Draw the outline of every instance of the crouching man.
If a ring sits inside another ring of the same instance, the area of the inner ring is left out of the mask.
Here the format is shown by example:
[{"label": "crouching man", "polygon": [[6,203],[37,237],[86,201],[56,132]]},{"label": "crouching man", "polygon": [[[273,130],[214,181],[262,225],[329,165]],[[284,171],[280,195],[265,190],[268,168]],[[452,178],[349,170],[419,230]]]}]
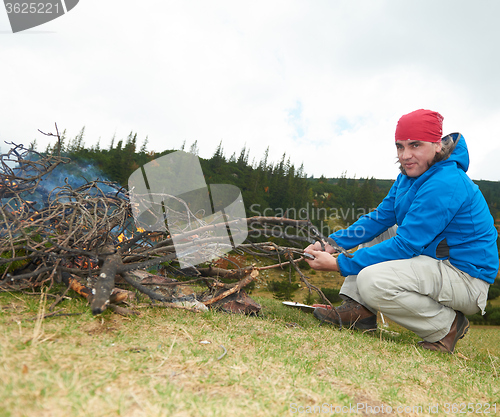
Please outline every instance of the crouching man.
[{"label": "crouching man", "polygon": [[327,244],[323,252],[318,242],[305,250],[316,258],[307,262],[316,270],[338,271],[346,278],[340,292],[344,302],[336,310],[316,309],[315,316],[323,321],[339,325],[339,316],[344,326],[368,330],[377,329],[377,310],[393,321],[414,332],[424,340],[418,344],[425,349],[453,353],[458,340],[464,337],[470,325],[465,316],[484,311],[489,285],[494,282],[499,266],[496,229],[484,197],[468,176],[469,157],[466,142],[461,134],[455,133],[442,137],[442,115],[428,110],[418,110],[401,117],[396,127],[395,140],[401,172],[388,194],[376,210],[362,217],[351,226],[329,236],[340,246],[349,249],[361,245],[351,258],[341,254],[336,258],[331,255],[336,250]]}]

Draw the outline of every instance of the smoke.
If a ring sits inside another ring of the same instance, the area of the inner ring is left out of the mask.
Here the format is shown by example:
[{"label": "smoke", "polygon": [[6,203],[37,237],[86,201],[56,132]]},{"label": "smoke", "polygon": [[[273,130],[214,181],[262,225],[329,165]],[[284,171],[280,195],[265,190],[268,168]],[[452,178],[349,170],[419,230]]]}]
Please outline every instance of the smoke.
[{"label": "smoke", "polygon": [[[21,193],[21,197],[25,200],[33,202],[40,208],[46,206],[55,199],[58,194],[66,194],[67,191],[75,190],[85,186],[93,182],[97,182],[96,187],[91,188],[87,191],[90,196],[97,196],[98,194],[113,195],[122,198],[128,198],[124,192],[116,192],[120,187],[119,185],[110,181],[98,166],[82,160],[60,164],[50,172],[44,175],[34,191]],[[29,166],[19,165],[13,171],[17,177],[26,179],[35,174],[34,169]],[[37,155],[32,154],[30,158],[37,159]]]}]

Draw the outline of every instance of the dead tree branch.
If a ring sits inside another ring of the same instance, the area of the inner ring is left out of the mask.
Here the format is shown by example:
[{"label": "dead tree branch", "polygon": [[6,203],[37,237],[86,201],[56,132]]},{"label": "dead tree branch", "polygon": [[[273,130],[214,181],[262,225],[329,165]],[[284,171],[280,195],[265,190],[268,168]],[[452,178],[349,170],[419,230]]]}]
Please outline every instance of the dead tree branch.
[{"label": "dead tree branch", "polygon": [[205,305],[210,305],[232,294],[237,292],[246,286],[256,278],[259,274],[258,270],[254,269],[244,278],[236,285],[230,289],[217,296],[212,298],[209,300],[204,302]]}]

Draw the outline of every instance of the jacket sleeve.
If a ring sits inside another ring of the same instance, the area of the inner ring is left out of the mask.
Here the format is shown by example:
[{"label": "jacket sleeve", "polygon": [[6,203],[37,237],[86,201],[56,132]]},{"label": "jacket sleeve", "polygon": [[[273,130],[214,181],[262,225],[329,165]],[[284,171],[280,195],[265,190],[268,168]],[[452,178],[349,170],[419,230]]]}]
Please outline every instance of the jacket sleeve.
[{"label": "jacket sleeve", "polygon": [[396,193],[398,187],[396,181],[391,188],[388,194],[375,210],[361,217],[353,224],[347,228],[337,231],[329,236],[340,246],[346,249],[350,249],[359,245],[370,241],[388,229],[396,224],[396,219],[394,207]]},{"label": "jacket sleeve", "polygon": [[464,202],[463,191],[458,185],[460,181],[447,181],[434,177],[425,182],[418,190],[398,227],[396,236],[371,247],[361,248],[355,252],[353,258],[348,258],[343,255],[339,255],[338,260],[339,268],[343,275],[356,275],[364,268],[370,265],[386,261],[411,258],[422,254],[426,247],[436,239],[443,231]]}]

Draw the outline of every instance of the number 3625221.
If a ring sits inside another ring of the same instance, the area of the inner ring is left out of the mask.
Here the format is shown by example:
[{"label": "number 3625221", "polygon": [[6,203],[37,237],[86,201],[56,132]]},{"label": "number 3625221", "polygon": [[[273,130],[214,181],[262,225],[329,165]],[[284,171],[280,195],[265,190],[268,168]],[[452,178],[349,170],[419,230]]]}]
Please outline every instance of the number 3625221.
[{"label": "number 3625221", "polygon": [[59,4],[45,3],[19,3],[5,3],[6,8],[8,14],[14,13],[15,14],[50,14],[52,13],[59,14]]}]

